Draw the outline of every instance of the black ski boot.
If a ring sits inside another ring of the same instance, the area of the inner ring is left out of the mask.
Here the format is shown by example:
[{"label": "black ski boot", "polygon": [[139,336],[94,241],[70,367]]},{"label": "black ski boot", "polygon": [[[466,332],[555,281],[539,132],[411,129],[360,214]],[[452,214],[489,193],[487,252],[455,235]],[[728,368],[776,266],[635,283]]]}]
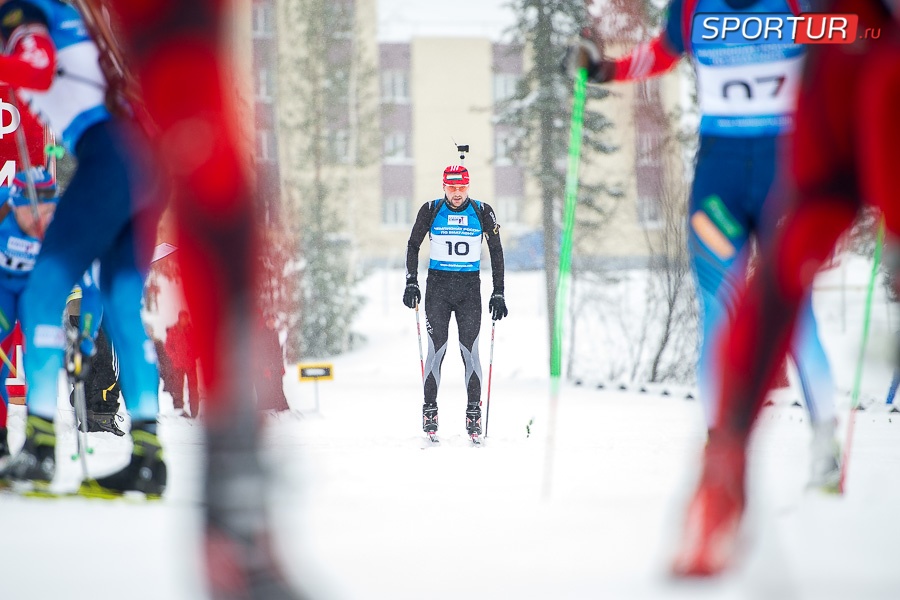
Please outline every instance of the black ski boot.
[{"label": "black ski boot", "polygon": [[466,429],[470,436],[477,435],[481,435],[482,431],[481,420],[481,411],[480,406],[471,407],[471,406],[466,409]]},{"label": "black ski boot", "polygon": [[163,458],[162,447],[156,434],[139,428],[133,428],[131,433],[134,445],[130,462],[126,467],[108,476],[90,480],[83,483],[79,493],[88,496],[106,497],[119,496],[130,491],[142,492],[149,499],[158,499],[165,490],[167,481],[167,468]]},{"label": "black ski boot", "polygon": [[[124,436],[125,432],[118,427],[118,410],[120,405],[118,401],[105,400],[98,398],[93,398],[88,403],[86,412],[87,428],[87,432],[108,432],[120,437]],[[78,420],[78,428],[82,428],[81,420]]]},{"label": "black ski boot", "polygon": [[108,432],[120,437],[124,436],[125,432],[118,427],[118,416],[115,412],[111,413],[107,412],[98,412],[88,409],[87,414],[88,432]]},{"label": "black ski boot", "polygon": [[467,432],[472,439],[473,443],[479,444],[481,440],[482,429],[481,420],[481,410],[480,405],[468,405],[466,412],[466,428]]},{"label": "black ski boot", "polygon": [[426,403],[423,407],[423,429],[426,434],[435,434],[438,429],[438,408],[436,404],[430,404]]},{"label": "black ski boot", "polygon": [[36,488],[47,488],[54,477],[55,471],[55,452],[56,438],[54,422],[30,414],[26,422],[26,437],[22,449],[8,461],[6,465],[0,473],[0,479],[10,482],[32,482]]}]

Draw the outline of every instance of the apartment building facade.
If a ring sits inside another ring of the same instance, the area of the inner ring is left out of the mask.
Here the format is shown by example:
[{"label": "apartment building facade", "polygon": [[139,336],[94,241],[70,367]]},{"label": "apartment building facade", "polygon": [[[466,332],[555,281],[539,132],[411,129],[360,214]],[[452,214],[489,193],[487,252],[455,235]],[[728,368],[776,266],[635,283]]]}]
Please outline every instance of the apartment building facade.
[{"label": "apartment building facade", "polygon": [[[512,95],[522,73],[523,57],[522,47],[495,43],[486,38],[417,38],[407,42],[379,44],[379,66],[382,104],[381,119],[383,145],[382,178],[382,227],[391,235],[393,248],[403,249],[413,220],[421,204],[442,195],[441,174],[446,165],[464,163],[471,172],[471,197],[488,202],[496,209],[501,223],[515,227],[523,217],[525,197],[525,170],[514,162],[509,152],[511,132],[496,124],[496,102]],[[467,145],[470,150],[462,160],[457,145]]]},{"label": "apartment building facade", "polygon": [[[355,25],[350,33],[354,48],[377,73],[367,90],[375,106],[375,122],[377,151],[375,162],[356,167],[353,159],[337,160],[331,172],[340,172],[351,183],[335,207],[343,220],[344,237],[354,247],[354,257],[366,264],[402,265],[411,224],[421,204],[442,195],[440,176],[444,166],[460,162],[455,144],[468,144],[471,150],[464,161],[472,176],[471,195],[495,206],[507,240],[540,229],[541,209],[536,182],[508,151],[516,133],[497,123],[495,104],[512,95],[528,63],[527,49],[481,37],[414,37],[400,41],[378,42],[376,2],[340,0],[354,15]],[[611,84],[612,95],[596,107],[616,121],[609,138],[619,151],[582,167],[582,180],[619,184],[624,193],[602,233],[589,247],[589,252],[616,261],[638,260],[647,254],[647,240],[660,225],[662,189],[668,176],[658,152],[665,134],[647,120],[648,109],[670,111],[678,105],[680,81],[675,75],[648,84]],[[253,75],[257,130],[256,156],[261,176],[259,187],[267,214],[297,215],[290,207],[304,201],[293,182],[298,144],[296,133],[285,125],[301,100],[296,94],[279,94],[279,80],[285,78],[285,55],[296,51],[297,32],[288,31],[289,0],[253,0]],[[347,117],[329,121],[336,154],[353,152]]]},{"label": "apartment building facade", "polygon": [[282,194],[278,147],[278,132],[276,107],[277,87],[277,73],[274,67],[277,63],[276,0],[252,0],[251,9],[251,64],[252,97],[255,123],[255,183],[261,216],[267,224],[277,221],[281,213]]}]

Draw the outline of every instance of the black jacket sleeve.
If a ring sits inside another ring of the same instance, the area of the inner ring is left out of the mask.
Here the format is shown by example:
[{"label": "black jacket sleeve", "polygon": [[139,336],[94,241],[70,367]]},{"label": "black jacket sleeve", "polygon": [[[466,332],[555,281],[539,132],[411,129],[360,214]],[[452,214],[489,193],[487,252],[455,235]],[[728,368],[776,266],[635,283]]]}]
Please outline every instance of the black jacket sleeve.
[{"label": "black jacket sleeve", "polygon": [[406,270],[406,281],[416,281],[419,258],[419,251],[422,243],[429,231],[431,225],[432,209],[431,211],[432,202],[426,202],[419,210],[409,238],[407,247]]},{"label": "black jacket sleeve", "polygon": [[502,294],[504,291],[504,264],[503,251],[499,233],[500,227],[494,210],[488,203],[482,203],[482,211],[481,216],[482,226],[489,250],[492,270],[493,287],[493,291]]}]

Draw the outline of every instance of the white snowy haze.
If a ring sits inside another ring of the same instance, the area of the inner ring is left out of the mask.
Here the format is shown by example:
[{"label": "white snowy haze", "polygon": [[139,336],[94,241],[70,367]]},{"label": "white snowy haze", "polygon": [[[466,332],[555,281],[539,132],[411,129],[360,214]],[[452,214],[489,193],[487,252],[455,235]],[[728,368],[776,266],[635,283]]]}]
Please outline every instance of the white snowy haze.
[{"label": "white snowy haze", "polygon": [[413,37],[436,36],[445,37],[486,37],[496,40],[503,39],[504,33],[515,21],[515,15],[510,6],[510,0],[378,0],[378,30],[379,40],[384,42],[408,41]]},{"label": "white snowy haze", "polygon": [[[883,404],[891,377],[891,350],[898,321],[879,286],[861,379],[866,411],[856,413],[844,496],[831,496],[807,489],[811,433],[805,409],[793,406],[796,390],[781,391],[762,413],[751,450],[748,505],[740,561],[724,575],[707,581],[677,581],[668,571],[707,435],[699,404],[684,387],[648,386],[648,392],[596,387],[601,375],[562,385],[550,460],[547,317],[543,272],[506,272],[505,290],[510,316],[496,324],[492,364],[490,316],[483,314],[480,344],[484,389],[485,446],[473,448],[466,435],[464,372],[453,321],[438,395],[441,446],[425,447],[422,431],[422,382],[415,313],[401,304],[405,273],[398,269],[372,271],[357,287],[366,302],[351,328],[366,341],[340,357],[315,357],[334,364],[334,381],[299,383],[296,365],[287,364],[284,385],[291,413],[265,416],[265,462],[272,475],[271,518],[276,545],[287,576],[313,600],[847,600],[897,600],[900,596],[900,419]],[[171,396],[163,392],[159,430],[169,471],[169,486],[161,501],[25,498],[0,490],[0,600],[205,600],[200,552],[203,421],[173,416]],[[870,262],[855,257],[819,278],[814,299],[821,334],[836,373],[839,441],[846,442]],[[425,35],[501,37],[514,20],[508,0],[378,0],[379,41],[405,41]],[[58,419],[58,489],[77,485],[73,415],[65,394],[61,394]],[[128,439],[90,433],[89,470],[126,464],[131,451]],[[12,446],[23,443],[24,414],[11,406],[9,424]],[[163,314],[146,315],[157,333],[175,317],[176,306],[162,305]],[[586,352],[609,332],[584,331],[576,338]],[[606,352],[625,355],[629,339],[610,339]],[[486,301],[491,291],[491,276],[482,274],[482,294]],[[638,318],[644,306],[620,302]]]},{"label": "white snowy haze", "polygon": [[[421,427],[421,377],[414,312],[402,306],[403,272],[375,271],[360,286],[368,301],[353,328],[368,339],[363,348],[334,359],[335,380],[318,383],[318,412],[315,386],[297,381],[295,365],[288,365],[284,384],[295,415],[267,418],[266,455],[277,485],[271,502],[278,545],[290,579],[311,589],[312,599],[375,600],[720,599],[894,599],[900,597],[900,422],[880,404],[857,414],[845,496],[826,496],[806,490],[810,433],[804,410],[790,406],[793,392],[763,412],[751,460],[749,508],[741,563],[721,578],[700,582],[673,581],[667,575],[672,548],[696,474],[705,434],[699,404],[679,393],[663,397],[661,387],[646,394],[567,384],[562,387],[549,498],[543,496],[549,389],[541,272],[507,273],[506,292],[511,315],[497,323],[486,446],[471,448],[464,431],[465,393],[459,353],[447,353],[439,397],[441,446],[423,449]],[[0,597],[4,600],[197,600],[205,597],[199,573],[201,423],[171,416],[171,398],[163,394],[160,432],[172,479],[161,502],[27,499],[0,493]],[[815,295],[816,309],[838,381],[841,438],[847,429],[849,397],[857,356],[867,265],[862,260],[829,274]],[[875,298],[873,336],[863,378],[864,397],[882,402],[891,376],[886,353],[891,317],[883,298]],[[93,434],[91,461],[127,460],[128,448],[107,434]],[[62,481],[79,468],[68,456],[73,442],[71,408],[60,404]],[[480,341],[485,377],[489,372],[490,320],[485,316]],[[21,432],[21,413],[13,412],[10,426]],[[483,277],[483,293],[489,293],[490,277]]]}]

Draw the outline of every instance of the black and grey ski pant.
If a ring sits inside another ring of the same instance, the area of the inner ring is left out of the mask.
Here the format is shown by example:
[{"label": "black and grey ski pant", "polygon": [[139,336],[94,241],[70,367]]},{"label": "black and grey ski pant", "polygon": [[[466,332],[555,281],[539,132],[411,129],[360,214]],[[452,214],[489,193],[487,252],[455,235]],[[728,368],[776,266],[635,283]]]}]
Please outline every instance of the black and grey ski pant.
[{"label": "black and grey ski pant", "polygon": [[441,366],[447,350],[449,325],[451,313],[455,313],[459,337],[459,345],[465,368],[465,382],[467,390],[467,403],[469,408],[475,408],[480,404],[482,375],[478,347],[481,322],[482,303],[479,272],[446,272],[429,270],[426,282],[426,290],[424,302],[428,347],[425,369],[424,404],[435,404],[440,383]]}]

